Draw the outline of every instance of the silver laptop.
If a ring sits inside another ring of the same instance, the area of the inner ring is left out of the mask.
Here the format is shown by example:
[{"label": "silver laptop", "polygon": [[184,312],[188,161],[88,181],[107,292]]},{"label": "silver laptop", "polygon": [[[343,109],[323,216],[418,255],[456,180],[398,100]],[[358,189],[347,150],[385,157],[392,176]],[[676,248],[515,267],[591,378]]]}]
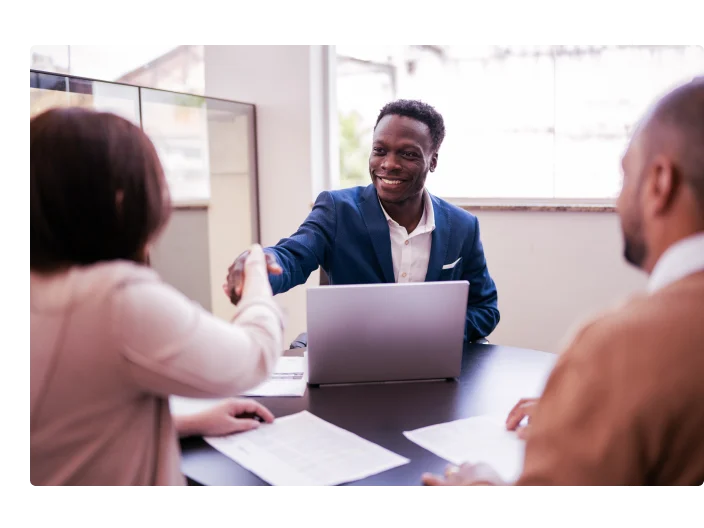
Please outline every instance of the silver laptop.
[{"label": "silver laptop", "polygon": [[469,283],[465,281],[446,281],[440,282],[330,286],[310,288],[307,292],[308,362],[308,383],[314,385],[329,384],[454,378],[460,375]]}]

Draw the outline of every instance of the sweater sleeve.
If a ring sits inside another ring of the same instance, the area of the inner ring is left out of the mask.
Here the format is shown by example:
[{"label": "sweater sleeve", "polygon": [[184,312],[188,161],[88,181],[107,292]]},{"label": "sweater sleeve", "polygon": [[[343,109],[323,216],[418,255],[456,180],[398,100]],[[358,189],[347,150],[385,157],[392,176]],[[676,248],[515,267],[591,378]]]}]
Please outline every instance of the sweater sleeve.
[{"label": "sweater sleeve", "polygon": [[172,394],[193,397],[219,397],[236,395],[259,384],[270,375],[283,348],[283,327],[281,313],[270,296],[261,296],[240,304],[232,323],[217,318],[164,282],[151,281],[125,284],[115,294],[112,327],[129,377],[141,390],[165,396]]},{"label": "sweater sleeve", "polygon": [[615,366],[623,354],[612,347],[597,323],[583,329],[559,360],[534,411],[527,440],[523,473],[516,484],[523,485],[635,485],[644,483],[642,428],[638,421],[640,415],[636,403],[642,395],[635,383],[631,385],[635,394],[630,397],[626,391],[628,372]]}]

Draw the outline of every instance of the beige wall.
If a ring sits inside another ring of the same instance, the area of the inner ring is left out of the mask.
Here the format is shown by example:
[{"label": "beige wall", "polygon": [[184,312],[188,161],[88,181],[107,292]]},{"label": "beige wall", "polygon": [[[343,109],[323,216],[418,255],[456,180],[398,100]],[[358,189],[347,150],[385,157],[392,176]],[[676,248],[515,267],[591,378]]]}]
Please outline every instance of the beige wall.
[{"label": "beige wall", "polygon": [[501,321],[490,338],[492,342],[549,351],[558,352],[566,334],[582,321],[644,286],[646,279],[644,275],[626,264],[622,258],[622,239],[617,215],[613,213],[593,213],[493,211],[478,211],[482,238],[490,273],[497,283]]},{"label": "beige wall", "polygon": [[223,292],[222,285],[225,281],[228,268],[236,257],[250,245],[253,238],[252,212],[250,190],[250,169],[248,158],[248,115],[229,115],[209,120],[210,176],[210,202],[208,210],[208,225],[210,284],[212,303],[212,313],[228,321],[233,317],[235,309]]},{"label": "beige wall", "polygon": [[[313,98],[312,94],[321,82],[323,54],[321,46],[205,46],[205,92],[209,96],[256,104],[261,237],[263,245],[271,245],[294,232],[309,212],[309,206],[323,179],[324,145],[319,141],[323,115],[320,108],[323,102],[320,98]],[[305,287],[298,287],[276,298],[288,320],[285,342],[290,341],[306,328],[305,300]],[[316,271],[307,284],[318,284],[319,276]]]},{"label": "beige wall", "polygon": [[200,304],[206,309],[210,311],[212,302],[210,282],[209,255],[210,250],[208,236],[208,213],[206,209],[182,209],[173,211],[169,223],[150,251],[151,264],[159,273],[164,280],[180,290],[187,296]]}]

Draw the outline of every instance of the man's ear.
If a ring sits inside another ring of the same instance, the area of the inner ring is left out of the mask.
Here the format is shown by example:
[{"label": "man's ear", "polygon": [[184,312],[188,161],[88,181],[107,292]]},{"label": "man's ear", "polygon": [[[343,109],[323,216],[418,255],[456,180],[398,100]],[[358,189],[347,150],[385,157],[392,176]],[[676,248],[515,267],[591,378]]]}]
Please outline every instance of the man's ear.
[{"label": "man's ear", "polygon": [[432,155],[430,163],[430,172],[434,172],[437,166],[438,156],[438,152],[436,152]]},{"label": "man's ear", "polygon": [[677,172],[669,159],[659,154],[652,162],[649,173],[646,177],[645,188],[646,195],[648,200],[645,202],[650,204],[651,213],[656,216],[668,211],[673,202],[680,183]]}]

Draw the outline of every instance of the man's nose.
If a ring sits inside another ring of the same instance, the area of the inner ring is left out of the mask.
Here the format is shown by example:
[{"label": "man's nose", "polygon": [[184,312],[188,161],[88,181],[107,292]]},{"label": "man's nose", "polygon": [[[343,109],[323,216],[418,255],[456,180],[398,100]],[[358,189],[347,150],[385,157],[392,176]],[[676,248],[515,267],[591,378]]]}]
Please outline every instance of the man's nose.
[{"label": "man's nose", "polygon": [[387,154],[382,161],[381,166],[382,170],[387,171],[392,171],[400,168],[397,158],[393,153],[387,153]]}]

